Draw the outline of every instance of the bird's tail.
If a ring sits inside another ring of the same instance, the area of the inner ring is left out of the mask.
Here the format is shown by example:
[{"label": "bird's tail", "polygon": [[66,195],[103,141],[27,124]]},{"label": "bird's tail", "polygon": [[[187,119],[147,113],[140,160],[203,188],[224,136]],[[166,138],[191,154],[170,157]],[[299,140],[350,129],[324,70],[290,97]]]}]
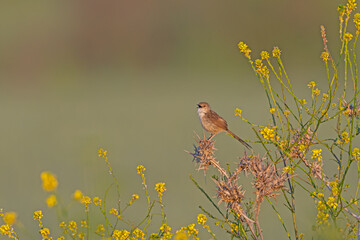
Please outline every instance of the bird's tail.
[{"label": "bird's tail", "polygon": [[228,133],[237,140],[241,143],[246,147],[249,149],[252,149],[252,147],[239,137],[229,130],[227,130]]}]

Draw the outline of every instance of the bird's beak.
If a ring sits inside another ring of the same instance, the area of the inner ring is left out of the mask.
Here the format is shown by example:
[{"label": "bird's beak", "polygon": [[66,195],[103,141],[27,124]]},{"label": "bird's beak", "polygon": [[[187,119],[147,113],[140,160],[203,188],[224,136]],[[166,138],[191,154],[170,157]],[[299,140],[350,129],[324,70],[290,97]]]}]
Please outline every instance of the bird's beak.
[{"label": "bird's beak", "polygon": [[197,108],[201,108],[202,107],[198,104],[197,103]]}]

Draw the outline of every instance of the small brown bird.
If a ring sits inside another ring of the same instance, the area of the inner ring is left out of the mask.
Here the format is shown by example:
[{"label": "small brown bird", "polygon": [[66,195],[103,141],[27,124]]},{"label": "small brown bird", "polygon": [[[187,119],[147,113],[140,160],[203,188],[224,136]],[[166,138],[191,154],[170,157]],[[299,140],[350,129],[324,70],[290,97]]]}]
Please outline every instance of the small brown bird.
[{"label": "small brown bird", "polygon": [[211,135],[209,139],[211,139],[217,134],[225,131],[227,132],[241,143],[246,147],[251,150],[251,146],[244,141],[228,129],[227,122],[215,112],[211,109],[209,104],[205,102],[199,102],[201,103],[197,104],[198,108],[198,114],[203,128],[207,131],[211,133]]}]

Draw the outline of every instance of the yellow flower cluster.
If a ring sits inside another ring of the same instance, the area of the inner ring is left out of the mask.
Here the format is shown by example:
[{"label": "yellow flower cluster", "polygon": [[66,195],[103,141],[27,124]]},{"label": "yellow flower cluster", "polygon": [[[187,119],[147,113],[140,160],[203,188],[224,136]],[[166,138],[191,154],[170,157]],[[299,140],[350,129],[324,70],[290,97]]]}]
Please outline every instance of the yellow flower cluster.
[{"label": "yellow flower cluster", "polygon": [[356,13],[354,16],[353,23],[354,21],[357,31],[360,31],[360,13]]},{"label": "yellow flower cluster", "polygon": [[44,228],[40,230],[40,234],[42,235],[43,239],[48,239],[48,235],[50,234],[50,230],[48,228]]},{"label": "yellow flower cluster", "polygon": [[36,211],[35,211],[33,215],[34,220],[38,220],[40,222],[43,216],[42,211],[40,210]]},{"label": "yellow flower cluster", "polygon": [[197,218],[198,224],[203,225],[206,223],[207,219],[207,217],[203,214],[198,214]]},{"label": "yellow flower cluster", "polygon": [[49,172],[42,172],[41,175],[42,182],[42,186],[45,191],[51,192],[55,190],[56,190],[57,186],[58,186],[58,182],[56,178],[56,176]]},{"label": "yellow flower cluster", "polygon": [[314,149],[313,148],[312,153],[311,159],[317,159],[318,161],[322,161],[322,157],[321,155],[322,149]]},{"label": "yellow flower cluster", "polygon": [[138,175],[142,175],[143,173],[146,169],[143,165],[139,165],[138,167],[137,165],[137,173]]},{"label": "yellow flower cluster", "polygon": [[287,166],[283,168],[282,172],[285,173],[293,174],[294,172],[294,168],[289,167],[291,166]]},{"label": "yellow flower cluster", "polygon": [[48,207],[51,207],[49,208],[56,206],[57,204],[57,200],[56,195],[53,194],[51,195],[46,199],[46,204],[47,202]]},{"label": "yellow flower cluster", "polygon": [[135,200],[139,199],[139,195],[135,194],[133,194],[132,197],[131,201],[130,199],[129,205],[132,205]]},{"label": "yellow flower cluster", "polygon": [[317,222],[320,226],[320,224],[327,223],[328,221],[329,214],[326,211],[326,205],[323,201],[319,200],[318,203],[317,210],[318,208],[317,221]]},{"label": "yellow flower cluster", "polygon": [[350,133],[344,132],[341,134],[342,141],[344,144],[348,143],[350,141],[349,134]]},{"label": "yellow flower cluster", "polygon": [[171,239],[172,235],[173,234],[169,231],[171,231],[171,226],[170,228],[167,224],[163,224],[160,228],[160,231],[164,233],[163,234],[162,239],[167,240],[167,239]]},{"label": "yellow flower cluster", "polygon": [[104,158],[106,158],[107,154],[107,151],[101,148],[98,150],[98,156]]},{"label": "yellow flower cluster", "polygon": [[324,93],[323,94],[323,101],[325,102],[329,96],[328,94]]},{"label": "yellow flower cluster", "polygon": [[267,60],[269,57],[269,53],[267,51],[263,51],[260,53],[261,59],[265,60],[263,59]]},{"label": "yellow flower cluster", "polygon": [[317,84],[313,81],[309,82],[307,86],[310,88],[314,89],[316,85]]},{"label": "yellow flower cluster", "polygon": [[353,37],[354,36],[350,33],[348,32],[344,34],[344,40],[347,42],[351,41]]},{"label": "yellow flower cluster", "polygon": [[117,209],[114,208],[110,209],[109,213],[110,211],[110,214],[116,215],[115,216],[120,219],[121,217],[121,216],[118,211]]},{"label": "yellow flower cluster", "polygon": [[73,198],[77,201],[81,202],[82,198],[83,198],[83,194],[80,190],[76,190],[73,195]]},{"label": "yellow flower cluster", "polygon": [[86,211],[90,210],[89,209],[89,206],[91,203],[92,202],[90,197],[86,196],[83,196],[81,200],[81,203],[85,205]]},{"label": "yellow flower cluster", "polygon": [[241,117],[242,110],[238,108],[236,108],[234,112],[234,115],[237,116]]},{"label": "yellow flower cluster", "polygon": [[354,148],[352,154],[355,160],[358,161],[360,159],[360,155],[359,148]]},{"label": "yellow flower cluster", "polygon": [[327,202],[326,202],[328,206],[334,209],[336,209],[338,205],[336,202],[334,197],[329,197]]},{"label": "yellow flower cluster", "polygon": [[112,237],[116,240],[122,240],[129,239],[130,233],[126,230],[121,230],[123,231],[118,230],[114,230],[113,235],[112,233]]},{"label": "yellow flower cluster", "polygon": [[326,52],[322,52],[322,53],[320,57],[324,62],[327,62],[329,58],[329,54]]},{"label": "yellow flower cluster", "polygon": [[105,230],[104,225],[100,224],[101,225],[98,225],[96,229],[96,233],[103,237],[105,234]]},{"label": "yellow flower cluster", "polygon": [[264,128],[260,130],[260,132],[264,139],[268,140],[275,141],[275,135],[274,128],[272,128],[264,127]]},{"label": "yellow flower cluster", "polygon": [[320,91],[317,87],[316,89],[313,89],[312,92],[314,96],[316,96],[320,95]]},{"label": "yellow flower cluster", "polygon": [[271,114],[274,114],[275,110],[275,108],[270,108],[269,111]]},{"label": "yellow flower cluster", "polygon": [[8,238],[12,238],[16,239],[14,235],[13,237],[13,233],[12,228],[10,225],[6,224],[5,225],[1,225],[0,227],[0,231],[1,235],[4,235],[10,237]]},{"label": "yellow flower cluster", "polygon": [[159,197],[162,198],[163,192],[165,192],[167,190],[165,186],[165,183],[159,182],[161,183],[157,183],[155,187],[155,189],[158,193]]},{"label": "yellow flower cluster", "polygon": [[248,57],[246,58],[251,59],[250,52],[251,54],[251,50],[248,48],[247,44],[243,43],[244,42],[239,42],[238,46],[240,50],[240,52],[244,53],[245,57]]},{"label": "yellow flower cluster", "polygon": [[348,0],[348,3],[346,5],[346,15],[349,16],[353,10],[355,10],[357,7],[356,0]]},{"label": "yellow flower cluster", "polygon": [[7,225],[12,225],[16,222],[17,218],[17,213],[13,212],[5,212],[7,213],[3,214],[1,212],[0,217],[1,215],[4,221]]},{"label": "yellow flower cluster", "polygon": [[272,52],[273,57],[280,58],[281,54],[281,50],[277,47],[274,47],[273,51]]},{"label": "yellow flower cluster", "polygon": [[98,197],[94,197],[93,199],[93,203],[97,206],[101,206],[101,199]]},{"label": "yellow flower cluster", "polygon": [[145,235],[143,231],[141,229],[137,228],[133,231],[133,235],[134,234],[136,238],[140,238],[145,239]]}]

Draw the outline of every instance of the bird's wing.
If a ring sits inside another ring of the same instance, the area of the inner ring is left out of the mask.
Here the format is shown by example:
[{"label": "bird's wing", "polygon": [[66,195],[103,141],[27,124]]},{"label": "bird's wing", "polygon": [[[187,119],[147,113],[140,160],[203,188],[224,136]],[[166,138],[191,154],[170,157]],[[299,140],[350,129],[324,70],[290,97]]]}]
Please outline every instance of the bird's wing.
[{"label": "bird's wing", "polygon": [[219,127],[225,130],[227,130],[228,129],[226,120],[225,120],[215,112],[211,110],[208,113],[208,117],[213,120],[212,122]]}]

